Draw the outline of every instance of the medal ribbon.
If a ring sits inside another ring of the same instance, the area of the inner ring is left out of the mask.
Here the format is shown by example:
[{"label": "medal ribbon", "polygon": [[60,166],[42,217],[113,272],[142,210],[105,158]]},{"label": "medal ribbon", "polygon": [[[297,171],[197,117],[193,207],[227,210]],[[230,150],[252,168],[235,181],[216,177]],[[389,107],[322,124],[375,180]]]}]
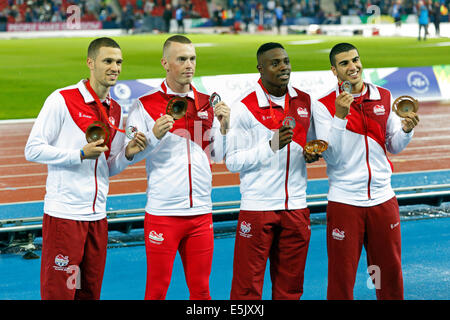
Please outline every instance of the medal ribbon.
[{"label": "medal ribbon", "polygon": [[[270,113],[272,120],[277,127],[284,119],[279,120],[278,116],[277,118],[274,111],[273,110],[273,104],[270,98],[270,96],[268,92],[265,87],[264,87],[260,78],[258,81],[261,87],[264,92],[267,99],[269,103]],[[289,110],[289,103],[290,97],[288,92],[288,88],[286,86],[285,102],[284,111],[285,119],[288,114]]]},{"label": "medal ribbon", "polygon": [[125,133],[125,130],[119,128],[111,123],[107,114],[105,108],[98,97],[98,96],[92,88],[90,84],[89,78],[88,80],[85,84],[86,87],[89,92],[94,99],[103,116],[107,121],[110,126],[111,127],[120,132]]},{"label": "medal ribbon", "polygon": [[[198,93],[194,86],[191,84],[190,83],[190,87],[193,92],[194,96],[194,103],[197,111],[201,111],[200,110],[198,103]],[[167,92],[167,87],[165,83],[163,82],[161,86],[162,89],[165,94],[169,94]]]}]

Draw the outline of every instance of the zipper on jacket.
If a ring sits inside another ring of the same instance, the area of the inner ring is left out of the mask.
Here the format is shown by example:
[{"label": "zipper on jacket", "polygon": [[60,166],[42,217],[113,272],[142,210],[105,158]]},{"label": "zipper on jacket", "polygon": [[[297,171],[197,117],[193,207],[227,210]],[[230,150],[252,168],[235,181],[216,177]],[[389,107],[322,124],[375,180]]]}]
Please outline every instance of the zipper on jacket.
[{"label": "zipper on jacket", "polygon": [[95,213],[95,207],[98,191],[97,173],[97,171],[98,159],[96,159],[95,164],[94,176],[95,180],[95,193],[94,197],[93,204],[92,208],[94,213]]},{"label": "zipper on jacket", "polygon": [[287,156],[286,167],[285,186],[285,196],[286,194],[285,201],[285,210],[288,210],[288,201],[289,197],[288,188],[289,168],[290,162],[290,144],[288,144],[287,147]]},{"label": "zipper on jacket", "polygon": [[190,140],[188,139],[186,139],[187,145],[188,164],[188,169],[189,187],[189,192],[190,208],[194,207],[193,206],[192,191],[192,181],[191,168],[191,164],[190,145]]},{"label": "zipper on jacket", "polygon": [[366,120],[366,116],[363,110],[362,105],[363,104],[358,105],[360,106],[362,114],[364,127],[364,133],[366,152],[366,163],[368,170],[368,198],[370,201],[371,197],[370,187],[371,179],[371,170],[369,160],[369,152],[368,137],[367,124]]},{"label": "zipper on jacket", "polygon": [[[191,163],[190,143],[190,138],[188,137],[186,137],[187,150],[188,164],[188,169],[189,189],[189,194],[190,208],[194,207],[193,206],[192,189],[192,182]],[[187,113],[186,111],[185,118],[186,129],[189,133],[188,126],[188,120]]]}]

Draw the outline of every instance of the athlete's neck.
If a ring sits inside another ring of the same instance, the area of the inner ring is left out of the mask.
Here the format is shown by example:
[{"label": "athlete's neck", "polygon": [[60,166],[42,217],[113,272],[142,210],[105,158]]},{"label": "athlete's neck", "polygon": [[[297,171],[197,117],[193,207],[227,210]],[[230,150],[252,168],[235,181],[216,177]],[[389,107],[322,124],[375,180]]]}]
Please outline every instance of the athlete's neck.
[{"label": "athlete's neck", "polygon": [[186,84],[181,84],[177,82],[172,80],[173,79],[166,78],[166,82],[168,87],[174,92],[179,93],[186,93],[190,91],[190,83]]},{"label": "athlete's neck", "polygon": [[97,95],[100,100],[105,100],[109,92],[109,86],[107,87],[95,80],[95,78],[91,77],[89,81],[92,88]]},{"label": "athlete's neck", "polygon": [[278,86],[272,85],[264,80],[265,79],[261,79],[261,82],[269,94],[273,96],[280,97],[286,94],[287,90],[287,85]]},{"label": "athlete's neck", "polygon": [[364,83],[363,81],[360,82],[356,84],[356,85],[352,87],[352,94],[358,94],[363,93]]}]

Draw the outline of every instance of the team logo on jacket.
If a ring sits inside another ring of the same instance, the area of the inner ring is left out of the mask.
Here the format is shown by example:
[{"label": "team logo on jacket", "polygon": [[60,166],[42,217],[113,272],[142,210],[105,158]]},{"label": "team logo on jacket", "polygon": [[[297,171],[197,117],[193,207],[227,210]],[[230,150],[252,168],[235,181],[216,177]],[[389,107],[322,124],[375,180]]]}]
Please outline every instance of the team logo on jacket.
[{"label": "team logo on jacket", "polygon": [[54,262],[55,262],[54,270],[65,270],[67,265],[68,265],[69,261],[69,257],[67,256],[61,255],[63,254],[58,254],[55,258]]},{"label": "team logo on jacket", "polygon": [[110,123],[113,125],[115,125],[115,121],[114,117],[110,116],[109,119]]},{"label": "team logo on jacket", "polygon": [[81,112],[79,112],[79,118],[87,118],[92,119],[92,116],[84,114]]},{"label": "team logo on jacket", "polygon": [[197,114],[197,116],[201,119],[208,119],[208,112],[206,111],[199,111]]},{"label": "team logo on jacket", "polygon": [[298,115],[301,117],[308,117],[309,115],[308,111],[307,109],[302,107],[298,107],[297,110]]},{"label": "team logo on jacket", "polygon": [[253,236],[250,234],[251,228],[251,223],[248,223],[244,221],[242,221],[240,225],[240,229],[239,234],[244,237],[249,238]]},{"label": "team logo on jacket", "polygon": [[390,224],[390,228],[393,229],[397,227],[398,225],[399,227],[400,222],[397,222],[393,224]]},{"label": "team logo on jacket", "polygon": [[380,115],[384,115],[385,113],[385,107],[382,105],[375,105],[373,109],[374,114],[380,116]]},{"label": "team logo on jacket", "polygon": [[152,243],[160,245],[164,240],[163,235],[163,233],[158,233],[153,230],[149,233],[149,238]]},{"label": "team logo on jacket", "polygon": [[338,228],[334,228],[336,229],[333,229],[332,234],[333,239],[339,240],[343,240],[345,237],[345,233],[344,231],[340,231]]}]

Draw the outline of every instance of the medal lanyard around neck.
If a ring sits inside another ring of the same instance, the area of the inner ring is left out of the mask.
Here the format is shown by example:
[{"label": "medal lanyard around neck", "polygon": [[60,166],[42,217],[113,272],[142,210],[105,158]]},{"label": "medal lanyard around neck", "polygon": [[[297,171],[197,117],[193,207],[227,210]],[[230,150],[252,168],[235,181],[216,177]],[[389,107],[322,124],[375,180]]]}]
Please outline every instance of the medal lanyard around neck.
[{"label": "medal lanyard around neck", "polygon": [[89,92],[94,99],[103,116],[107,121],[110,126],[116,130],[120,132],[125,133],[125,130],[119,128],[111,123],[105,109],[98,96],[92,88],[90,84],[90,80],[88,78],[88,80],[85,84],[86,87]]},{"label": "medal lanyard around neck", "polygon": [[[199,111],[198,97],[198,93],[194,86],[191,84],[190,83],[190,88],[193,92],[194,96],[194,103],[197,111]],[[167,92],[167,87],[168,87],[163,81],[163,85],[161,86],[165,94],[169,94]]]},{"label": "medal lanyard around neck", "polygon": [[[258,82],[263,90],[267,99],[269,103],[270,114],[273,121],[275,125],[279,125],[283,120],[284,119],[279,120],[277,116],[276,118],[275,112],[273,110],[273,104],[270,98],[270,96],[268,92],[265,87],[264,87],[260,78]],[[284,113],[285,117],[286,117],[289,111],[289,101],[290,97],[288,92],[288,88],[286,86],[285,102],[284,109]]]}]

